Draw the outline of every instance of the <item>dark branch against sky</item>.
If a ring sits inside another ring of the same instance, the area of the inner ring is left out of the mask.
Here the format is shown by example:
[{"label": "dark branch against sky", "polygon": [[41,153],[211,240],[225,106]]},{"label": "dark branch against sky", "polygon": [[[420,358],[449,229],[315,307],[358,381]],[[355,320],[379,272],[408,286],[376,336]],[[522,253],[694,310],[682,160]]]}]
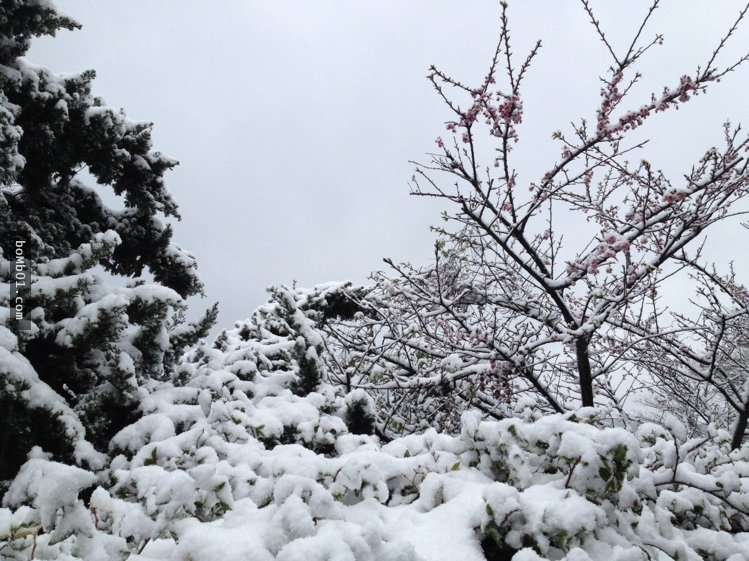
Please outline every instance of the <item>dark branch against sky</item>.
[{"label": "dark branch against sky", "polygon": [[[58,7],[84,25],[82,30],[36,41],[29,60],[65,73],[96,69],[95,92],[112,106],[124,108],[132,119],[155,122],[155,147],[182,162],[167,180],[184,220],[175,226],[175,239],[197,255],[209,300],[221,301],[221,325],[243,317],[264,300],[267,285],[297,281],[304,286],[343,278],[362,282],[371,270],[382,268],[382,257],[425,262],[431,258],[433,237],[428,228],[439,221],[439,207],[408,197],[409,161],[430,150],[448,115],[424,78],[432,62],[468,83],[480,80],[491,57],[498,32],[496,2],[459,3],[440,0],[357,2],[142,0],[127,3],[97,0],[57,0]],[[515,51],[525,53],[540,37],[544,44],[525,86],[525,121],[515,159],[520,185],[536,179],[558,155],[550,134],[561,129],[595,107],[609,55],[576,2],[527,1],[510,3]],[[665,114],[643,132],[654,140],[648,154],[653,163],[676,178],[711,145],[720,143],[724,119],[749,125],[749,106],[746,102],[747,69],[741,69],[682,110],[690,116]],[[670,0],[654,15],[650,30],[664,34],[665,44],[648,54],[643,65],[642,102],[703,62],[740,8],[740,2],[680,2]],[[640,19],[646,4],[598,2],[597,13],[614,45]],[[725,244],[725,235],[713,251],[719,261],[727,262],[746,241]],[[727,60],[748,47],[740,36],[726,51]],[[749,266],[736,263],[741,280],[749,283]],[[723,231],[745,233],[726,224]]]}]

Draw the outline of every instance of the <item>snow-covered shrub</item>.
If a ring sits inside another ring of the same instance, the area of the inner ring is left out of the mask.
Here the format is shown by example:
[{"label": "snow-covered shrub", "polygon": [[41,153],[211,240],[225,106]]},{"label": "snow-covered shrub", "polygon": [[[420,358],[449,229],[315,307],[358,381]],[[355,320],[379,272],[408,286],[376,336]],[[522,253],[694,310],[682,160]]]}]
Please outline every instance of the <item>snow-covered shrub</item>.
[{"label": "snow-covered shrub", "polygon": [[[1,552],[9,556],[92,561],[102,559],[193,561],[244,559],[390,561],[539,559],[643,561],[664,555],[683,560],[749,561],[749,447],[730,451],[730,434],[715,431],[710,438],[687,439],[683,431],[647,423],[641,425],[612,410],[585,408],[564,414],[546,415],[530,401],[521,402],[506,420],[486,421],[478,411],[464,413],[458,434],[429,430],[385,441],[371,433],[374,401],[364,392],[326,383],[327,363],[319,361],[321,378],[310,392],[298,392],[304,364],[299,361],[298,340],[317,341],[320,318],[306,291],[280,288],[250,318],[219,334],[215,345],[200,345],[189,351],[166,379],[150,379],[141,391],[137,419],[113,435],[106,457],[93,452],[81,435],[78,455],[94,454],[84,469],[60,464],[36,448],[3,498]],[[84,433],[73,414],[69,430],[73,436]],[[63,421],[70,412],[61,402],[58,413]]]},{"label": "snow-covered shrub", "polygon": [[323,347],[323,340],[314,320],[303,311],[300,300],[307,293],[281,286],[269,288],[270,300],[267,304],[260,306],[246,322],[238,322],[232,332],[223,331],[216,341],[216,347],[222,351],[239,341],[252,342],[236,352],[247,355],[235,368],[242,376],[251,378],[257,373],[264,375],[274,374],[274,379],[285,383],[295,394],[303,396],[315,390],[321,381],[323,367],[319,356]]},{"label": "snow-covered shrub", "polygon": [[[642,425],[638,431],[638,439],[620,428],[604,428],[553,416],[520,426],[512,421],[504,422],[507,433],[478,446],[486,451],[481,459],[493,470],[497,469],[497,446],[504,451],[499,457],[511,457],[510,462],[500,462],[499,481],[483,492],[488,518],[482,522],[483,545],[486,552],[500,559],[509,552],[529,548],[549,559],[557,559],[567,554],[569,559],[645,559],[658,556],[659,550],[676,559],[746,559],[748,554],[749,507],[748,448],[732,453],[725,434],[710,440],[681,441],[663,428],[653,425]],[[488,429],[483,423],[479,435]]]},{"label": "snow-covered shrub", "polygon": [[26,559],[34,546],[49,559],[107,559],[205,561],[254,559],[383,561],[502,560],[646,560],[667,557],[683,560],[749,561],[749,447],[730,451],[730,435],[718,431],[711,439],[688,440],[678,431],[651,424],[638,425],[609,410],[589,408],[564,414],[540,415],[529,402],[516,415],[500,421],[484,421],[478,412],[464,413],[459,434],[440,433],[432,429],[383,443],[378,436],[359,434],[346,424],[354,404],[370,413],[372,402],[360,390],[348,393],[322,382],[304,396],[293,392],[300,368],[294,357],[295,335],[274,335],[262,326],[272,317],[264,312],[220,334],[218,348],[202,345],[190,351],[169,380],[152,383],[141,403],[140,418],[113,436],[108,464],[91,472],[60,465],[35,452],[7,493],[0,514],[2,551]]}]

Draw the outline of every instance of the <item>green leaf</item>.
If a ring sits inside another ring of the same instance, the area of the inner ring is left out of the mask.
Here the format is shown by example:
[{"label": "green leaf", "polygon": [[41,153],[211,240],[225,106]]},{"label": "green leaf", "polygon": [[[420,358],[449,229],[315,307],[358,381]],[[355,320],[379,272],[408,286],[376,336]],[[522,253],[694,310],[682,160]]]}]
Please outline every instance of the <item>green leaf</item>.
[{"label": "green leaf", "polygon": [[148,466],[157,464],[157,448],[153,447],[149,456],[144,462],[143,466]]},{"label": "green leaf", "polygon": [[605,481],[608,481],[611,477],[612,473],[609,467],[604,465],[605,466],[600,467],[598,473],[601,478]]}]

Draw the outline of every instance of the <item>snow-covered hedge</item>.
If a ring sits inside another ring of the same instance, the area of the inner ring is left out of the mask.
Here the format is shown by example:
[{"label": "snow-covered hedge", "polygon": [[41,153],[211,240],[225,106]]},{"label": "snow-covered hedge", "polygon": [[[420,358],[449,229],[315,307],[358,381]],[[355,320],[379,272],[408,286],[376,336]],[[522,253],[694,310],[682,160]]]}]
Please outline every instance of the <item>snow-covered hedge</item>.
[{"label": "snow-covered hedge", "polygon": [[307,331],[306,319],[280,293],[264,315],[224,333],[217,348],[201,347],[191,352],[170,381],[154,383],[142,402],[140,419],[113,437],[107,466],[94,471],[55,462],[36,448],[9,488],[0,511],[0,556],[7,559],[225,561],[253,560],[312,561],[569,560],[749,560],[749,445],[732,453],[722,432],[701,440],[685,440],[677,431],[650,424],[634,426],[604,410],[585,409],[563,415],[539,416],[529,404],[511,418],[487,423],[474,413],[463,414],[461,434],[442,434],[432,430],[383,443],[376,435],[353,433],[350,427],[368,425],[356,420],[373,406],[363,392],[345,393],[321,383],[310,393],[299,392],[300,356],[314,361],[315,336]]}]

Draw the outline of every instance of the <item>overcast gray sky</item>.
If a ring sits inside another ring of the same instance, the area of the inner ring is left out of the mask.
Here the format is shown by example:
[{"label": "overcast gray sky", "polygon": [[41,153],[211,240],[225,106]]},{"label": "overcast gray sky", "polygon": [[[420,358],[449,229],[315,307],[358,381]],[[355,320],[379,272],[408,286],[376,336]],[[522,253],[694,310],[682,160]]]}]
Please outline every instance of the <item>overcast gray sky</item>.
[{"label": "overcast gray sky", "polygon": [[[84,29],[35,42],[28,59],[63,73],[96,69],[95,93],[136,120],[154,121],[154,146],[182,163],[168,178],[168,186],[180,205],[183,222],[176,225],[176,241],[197,255],[209,300],[221,301],[221,326],[246,316],[265,299],[265,287],[294,280],[305,285],[340,279],[364,280],[370,271],[382,267],[382,256],[425,262],[430,258],[433,238],[427,227],[440,219],[435,204],[408,196],[409,161],[431,151],[448,115],[424,78],[432,62],[465,81],[478,83],[493,51],[498,32],[496,1],[476,0],[285,1],[281,0],[56,0],[59,8],[79,21]],[[515,161],[522,181],[538,179],[559,152],[549,137],[555,129],[568,130],[570,119],[595,114],[601,76],[609,62],[578,1],[516,0],[509,3],[515,52],[524,55],[538,37],[545,43],[525,86],[525,117]],[[664,33],[665,45],[651,52],[641,67],[645,80],[632,101],[644,100],[706,59],[741,7],[741,1],[710,2],[666,0],[654,17],[649,34]],[[646,130],[655,141],[648,154],[656,165],[676,175],[720,139],[721,123],[727,118],[749,124],[749,67],[740,70],[677,112],[662,115]],[[614,44],[624,45],[648,5],[639,1],[603,2],[592,2]],[[723,55],[726,62],[749,48],[749,27],[744,27]],[[734,254],[747,243],[736,238],[718,245]]]}]

